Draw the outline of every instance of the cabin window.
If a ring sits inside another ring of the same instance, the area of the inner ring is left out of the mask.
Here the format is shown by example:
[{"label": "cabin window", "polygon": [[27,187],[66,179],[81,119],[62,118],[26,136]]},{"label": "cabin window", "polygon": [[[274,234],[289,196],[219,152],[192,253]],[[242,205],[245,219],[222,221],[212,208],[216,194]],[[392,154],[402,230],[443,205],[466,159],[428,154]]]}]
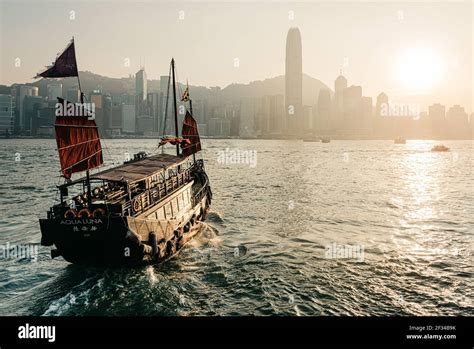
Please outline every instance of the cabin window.
[{"label": "cabin window", "polygon": [[165,205],[165,210],[166,218],[168,219],[172,217],[172,210],[171,203],[169,203]]},{"label": "cabin window", "polygon": [[137,183],[139,189],[144,190],[146,189],[146,182],[148,181],[144,180]]}]

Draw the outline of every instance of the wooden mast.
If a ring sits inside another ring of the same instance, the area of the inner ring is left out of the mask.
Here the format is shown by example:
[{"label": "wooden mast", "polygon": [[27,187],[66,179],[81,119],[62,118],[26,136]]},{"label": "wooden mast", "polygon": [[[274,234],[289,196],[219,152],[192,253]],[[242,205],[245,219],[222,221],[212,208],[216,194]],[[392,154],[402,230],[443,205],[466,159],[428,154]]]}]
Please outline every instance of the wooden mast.
[{"label": "wooden mast", "polygon": [[[90,179],[90,172],[88,168],[86,171],[86,176],[87,196],[87,201],[89,208],[92,204],[91,188]],[[80,91],[80,98],[81,108],[85,109],[84,108],[84,95],[82,91],[79,74],[79,70],[77,64],[77,60],[76,58],[77,75],[79,91]],[[74,36],[72,40],[74,43]]]},{"label": "wooden mast", "polygon": [[[192,100],[190,96],[189,90],[189,86],[187,83],[187,88],[189,97],[189,101],[190,111],[191,114],[194,118],[192,104]],[[196,157],[194,152],[193,154],[193,161],[195,165],[196,162]]]},{"label": "wooden mast", "polygon": [[[194,117],[193,112],[192,105],[192,101],[190,97],[189,98],[190,112],[193,117]],[[194,152],[193,154],[193,161],[195,165],[196,162],[196,157]],[[189,89],[188,92],[189,94]]]},{"label": "wooden mast", "polygon": [[[173,57],[171,61],[172,73],[173,93],[174,112],[175,126],[175,135],[177,139],[179,136],[178,126],[177,107],[176,85],[175,72],[175,62]],[[176,155],[179,156],[179,145],[177,142],[176,147]]]}]

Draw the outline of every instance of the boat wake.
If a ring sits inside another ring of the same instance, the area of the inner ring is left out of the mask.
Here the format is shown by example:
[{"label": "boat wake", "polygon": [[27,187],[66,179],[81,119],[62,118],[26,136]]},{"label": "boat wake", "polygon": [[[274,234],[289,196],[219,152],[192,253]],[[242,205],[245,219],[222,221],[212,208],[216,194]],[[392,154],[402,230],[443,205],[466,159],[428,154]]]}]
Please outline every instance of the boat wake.
[{"label": "boat wake", "polygon": [[146,274],[147,278],[149,281],[151,285],[153,285],[157,283],[158,279],[157,274],[156,274],[153,266],[151,265],[146,268]]},{"label": "boat wake", "polygon": [[208,215],[207,220],[211,222],[220,224],[224,224],[224,220],[221,215],[218,212],[214,211],[210,211]]},{"label": "boat wake", "polygon": [[90,302],[90,295],[98,290],[102,289],[104,281],[104,278],[97,279],[94,277],[89,277],[77,285],[72,288],[69,292],[62,296],[56,299],[53,299],[47,308],[41,316],[58,316],[68,314],[72,311],[74,307],[83,306],[88,306]]},{"label": "boat wake", "polygon": [[219,230],[214,226],[208,223],[204,222],[202,222],[201,232],[200,235],[208,239],[212,239],[215,238],[220,235]]}]

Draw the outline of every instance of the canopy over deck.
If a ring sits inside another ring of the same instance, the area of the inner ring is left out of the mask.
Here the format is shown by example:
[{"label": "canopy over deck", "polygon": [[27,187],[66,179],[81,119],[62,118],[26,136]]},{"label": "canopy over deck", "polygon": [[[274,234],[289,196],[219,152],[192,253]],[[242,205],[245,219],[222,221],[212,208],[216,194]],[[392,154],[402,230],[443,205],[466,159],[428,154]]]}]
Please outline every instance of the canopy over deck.
[{"label": "canopy over deck", "polygon": [[99,172],[90,176],[91,179],[107,180],[116,182],[123,181],[134,182],[164,171],[168,168],[184,163],[187,159],[187,158],[178,157],[173,155],[165,154],[159,154],[141,159]]}]

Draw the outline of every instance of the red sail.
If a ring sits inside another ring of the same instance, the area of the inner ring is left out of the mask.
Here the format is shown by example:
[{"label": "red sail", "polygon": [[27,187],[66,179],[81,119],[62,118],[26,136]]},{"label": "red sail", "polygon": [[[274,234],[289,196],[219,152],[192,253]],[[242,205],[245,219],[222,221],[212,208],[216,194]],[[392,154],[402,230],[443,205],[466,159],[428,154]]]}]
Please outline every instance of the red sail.
[{"label": "red sail", "polygon": [[[55,126],[56,138],[62,172],[64,177],[69,179],[73,173],[84,171],[100,166],[103,162],[101,145],[97,126],[94,120],[89,120],[87,116],[81,116],[75,115],[73,116],[57,116]],[[58,98],[59,103],[63,102],[62,98]]]},{"label": "red sail", "polygon": [[188,144],[182,144],[182,153],[184,157],[188,156],[197,152],[201,150],[201,145],[198,131],[197,124],[195,120],[189,112],[188,110],[183,121],[182,136],[184,139],[188,139],[192,143]]}]

